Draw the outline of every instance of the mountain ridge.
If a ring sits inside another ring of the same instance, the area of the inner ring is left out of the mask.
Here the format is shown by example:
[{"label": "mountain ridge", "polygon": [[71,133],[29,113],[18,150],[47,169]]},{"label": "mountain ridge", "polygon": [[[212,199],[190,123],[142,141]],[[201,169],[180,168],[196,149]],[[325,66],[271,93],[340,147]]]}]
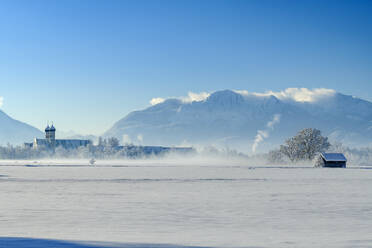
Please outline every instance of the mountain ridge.
[{"label": "mountain ridge", "polygon": [[32,142],[33,138],[38,137],[42,137],[45,135],[40,130],[28,124],[14,119],[1,110],[0,111],[0,144],[3,145],[10,144],[17,145],[22,144],[25,142]]},{"label": "mountain ridge", "polygon": [[[320,97],[314,93],[296,95],[297,99],[304,99],[303,101],[295,100],[281,95],[248,93],[244,94],[231,90],[224,90],[211,93],[205,100],[186,102],[175,98],[167,99],[162,102],[142,110],[132,112],[114,124],[109,130],[105,132],[103,136],[114,136],[120,139],[125,136],[135,143],[171,145],[189,144],[193,145],[197,144],[208,145],[227,146],[244,150],[250,149],[259,130],[265,129],[266,124],[276,115],[281,115],[281,120],[270,132],[270,137],[265,138],[260,146],[264,148],[274,147],[280,144],[287,138],[293,135],[302,128],[313,127],[319,129],[332,140],[356,146],[367,145],[372,137],[372,103],[362,99],[333,92]],[[136,136],[142,137],[139,141]]]}]

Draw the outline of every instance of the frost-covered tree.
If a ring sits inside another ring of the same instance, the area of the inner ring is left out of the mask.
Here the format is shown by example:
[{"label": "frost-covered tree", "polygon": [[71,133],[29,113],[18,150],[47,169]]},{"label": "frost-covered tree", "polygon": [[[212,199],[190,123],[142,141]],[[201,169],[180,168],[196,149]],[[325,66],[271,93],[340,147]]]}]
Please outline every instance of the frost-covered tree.
[{"label": "frost-covered tree", "polygon": [[280,150],[271,150],[273,151],[269,151],[269,152],[266,156],[267,159],[269,163],[283,163],[285,162],[284,155]]},{"label": "frost-covered tree", "polygon": [[322,158],[320,154],[319,154],[315,157],[314,162],[314,167],[324,167],[324,163],[325,164],[323,159]]},{"label": "frost-covered tree", "polygon": [[300,160],[312,160],[318,153],[326,151],[330,147],[330,143],[328,142],[328,138],[321,135],[321,131],[316,129],[310,128],[306,128],[297,133],[297,135],[285,141],[285,145],[281,145],[280,152],[289,158],[292,162]]},{"label": "frost-covered tree", "polygon": [[104,146],[104,144],[105,146],[104,141],[102,137],[99,137],[98,140],[98,146]]},{"label": "frost-covered tree", "polygon": [[112,147],[118,147],[119,145],[119,141],[118,139],[114,137],[111,137],[107,139],[107,146]]}]

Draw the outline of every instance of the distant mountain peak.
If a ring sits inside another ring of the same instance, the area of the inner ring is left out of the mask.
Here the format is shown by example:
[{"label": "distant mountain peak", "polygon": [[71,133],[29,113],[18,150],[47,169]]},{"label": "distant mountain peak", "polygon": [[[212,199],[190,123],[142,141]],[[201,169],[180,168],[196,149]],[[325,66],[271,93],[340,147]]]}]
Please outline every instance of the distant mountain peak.
[{"label": "distant mountain peak", "polygon": [[189,92],[187,96],[178,97],[162,98],[161,97],[153,98],[150,102],[152,106],[163,103],[170,99],[178,100],[184,103],[200,102],[204,101],[227,102],[225,101],[240,102],[242,97],[252,99],[261,98],[265,98],[273,100],[277,99],[283,101],[289,101],[307,103],[315,103],[324,99],[327,99],[338,94],[335,90],[331,89],[321,88],[310,89],[306,88],[288,88],[281,91],[267,91],[263,93],[254,92],[250,92],[246,90],[231,90],[229,89],[216,91],[211,93],[203,92],[199,93]]},{"label": "distant mountain peak", "polygon": [[43,137],[43,133],[39,130],[27,124],[20,121],[14,119],[9,116],[4,112],[0,110],[0,145],[4,145],[8,143],[10,144],[17,145],[21,144],[25,142],[32,142],[33,138],[38,137],[38,138]]},{"label": "distant mountain peak", "polygon": [[329,89],[290,88],[279,92],[269,91],[265,93],[259,93],[237,90],[222,90],[211,93],[196,94],[185,97],[165,99],[161,102],[143,110],[132,112],[118,122],[103,135],[108,136],[114,136],[120,139],[124,136],[135,142],[137,136],[141,136],[141,144],[160,145],[200,144],[217,145],[250,151],[256,135],[259,130],[263,130],[269,121],[276,116],[281,116],[280,121],[271,132],[270,136],[263,141],[260,146],[273,147],[283,143],[285,139],[295,134],[301,129],[311,127],[320,129],[323,133],[331,138],[349,145],[364,145],[369,143],[372,138],[372,103],[361,99],[341,94]]},{"label": "distant mountain peak", "polygon": [[217,91],[211,94],[206,100],[207,103],[218,104],[222,104],[227,105],[240,104],[244,102],[244,98],[242,95],[231,90],[223,90],[221,91]]}]

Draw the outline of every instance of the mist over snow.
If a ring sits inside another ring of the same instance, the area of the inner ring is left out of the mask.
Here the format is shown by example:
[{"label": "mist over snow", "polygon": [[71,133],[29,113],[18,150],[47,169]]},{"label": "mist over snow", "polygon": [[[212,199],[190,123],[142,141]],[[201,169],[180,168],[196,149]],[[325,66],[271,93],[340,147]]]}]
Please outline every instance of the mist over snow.
[{"label": "mist over snow", "polygon": [[[332,89],[320,88],[316,89],[298,88],[289,88],[282,91],[270,91],[262,93],[252,92],[245,90],[224,90],[207,93],[208,92],[197,93],[189,92],[187,96],[167,98],[155,98],[151,100],[152,106],[142,110],[132,112],[117,122],[103,136],[114,136],[122,139],[123,135],[133,141],[138,141],[137,136],[141,135],[141,144],[148,145],[167,145],[171,146],[184,144],[195,145],[213,145],[217,147],[230,147],[246,153],[263,152],[276,147],[303,128],[317,128],[332,141],[342,142],[347,145],[360,147],[371,144],[372,134],[372,102],[339,93]],[[276,118],[269,128],[268,125],[276,115]]]},{"label": "mist over snow", "polygon": [[[352,169],[318,169],[301,166],[281,167],[259,166],[231,160],[190,161],[181,159],[152,161],[98,161],[95,166],[88,165],[88,161],[39,161],[34,165],[17,163],[1,165],[1,216],[7,223],[0,226],[0,247],[9,248],[52,248],[71,248],[123,247],[151,248],[252,247],[371,247],[372,202],[370,185],[372,180],[372,171],[357,167]],[[91,245],[80,241],[98,242]]]}]

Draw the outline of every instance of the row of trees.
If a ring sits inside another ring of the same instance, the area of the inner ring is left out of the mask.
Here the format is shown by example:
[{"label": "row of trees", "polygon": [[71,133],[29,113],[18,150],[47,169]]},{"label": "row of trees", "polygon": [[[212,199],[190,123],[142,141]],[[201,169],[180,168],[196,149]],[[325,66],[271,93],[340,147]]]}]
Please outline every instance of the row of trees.
[{"label": "row of trees", "polygon": [[[300,130],[294,137],[287,139],[283,145],[278,149],[269,152],[249,159],[255,159],[259,161],[266,160],[272,163],[284,163],[301,161],[306,160],[313,160],[321,152],[329,151],[330,152],[340,152],[345,154],[350,163],[362,165],[370,165],[372,162],[372,148],[351,148],[344,146],[340,143],[330,144],[327,137],[323,137],[319,130],[311,128]],[[33,149],[29,147],[6,145],[8,146],[0,146],[0,159],[37,159],[49,157],[58,158],[86,158],[107,159],[130,158],[139,158],[148,157],[154,155],[143,149],[143,147],[131,145],[120,147],[118,139],[114,138],[109,138],[105,139],[99,138],[97,146],[89,145],[85,147],[80,147],[76,149],[65,149],[62,147],[57,147],[54,152],[44,148]],[[215,147],[209,146],[199,151],[200,156],[226,157],[224,158],[235,157],[248,159],[250,158],[246,155],[230,149],[219,150]],[[166,150],[158,152],[156,155],[167,154]]]},{"label": "row of trees", "polygon": [[127,158],[139,158],[153,155],[145,151],[142,147],[130,145],[123,147],[119,147],[119,139],[112,137],[105,139],[99,138],[97,146],[91,145],[79,147],[75,149],[66,149],[60,146],[55,148],[54,150],[48,149],[44,147],[39,147],[36,149],[30,147],[22,146],[14,146],[9,144],[6,146],[0,146],[0,159],[37,159],[50,157],[55,158],[93,158],[104,159]]}]

